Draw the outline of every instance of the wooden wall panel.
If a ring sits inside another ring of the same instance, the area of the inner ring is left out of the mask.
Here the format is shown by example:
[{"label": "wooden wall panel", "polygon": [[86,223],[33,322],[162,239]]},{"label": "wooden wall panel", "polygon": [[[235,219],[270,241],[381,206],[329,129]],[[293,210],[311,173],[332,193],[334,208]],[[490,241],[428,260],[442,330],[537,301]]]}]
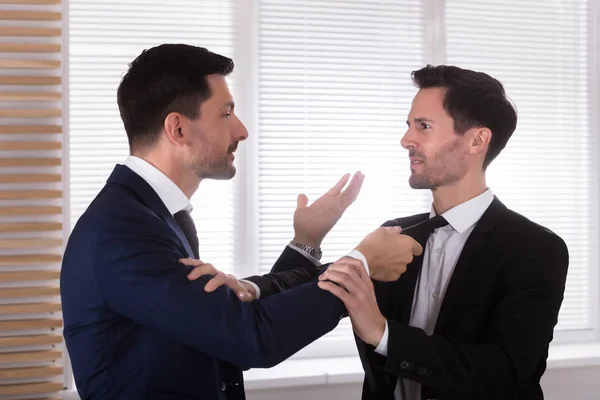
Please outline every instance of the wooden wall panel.
[{"label": "wooden wall panel", "polygon": [[63,25],[63,8],[65,4],[58,0],[0,0],[0,398],[21,399],[58,399],[65,386],[65,354],[63,346],[59,275],[65,232],[64,174],[63,169],[65,112],[63,104],[65,79]]}]

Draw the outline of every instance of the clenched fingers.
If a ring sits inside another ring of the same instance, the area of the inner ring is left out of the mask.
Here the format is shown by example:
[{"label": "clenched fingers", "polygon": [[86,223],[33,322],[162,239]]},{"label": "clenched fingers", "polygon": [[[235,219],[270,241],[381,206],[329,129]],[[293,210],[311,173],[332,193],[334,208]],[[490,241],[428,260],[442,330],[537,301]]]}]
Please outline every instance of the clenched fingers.
[{"label": "clenched fingers", "polygon": [[355,293],[360,290],[361,277],[355,272],[353,265],[343,264],[331,264],[324,273],[319,276],[319,281],[329,280],[338,284],[351,293]]},{"label": "clenched fingers", "polygon": [[344,257],[339,260],[333,263],[332,266],[341,265],[346,265],[352,269],[357,275],[362,277],[362,275],[366,274],[366,270],[364,264],[360,260],[350,257]]}]

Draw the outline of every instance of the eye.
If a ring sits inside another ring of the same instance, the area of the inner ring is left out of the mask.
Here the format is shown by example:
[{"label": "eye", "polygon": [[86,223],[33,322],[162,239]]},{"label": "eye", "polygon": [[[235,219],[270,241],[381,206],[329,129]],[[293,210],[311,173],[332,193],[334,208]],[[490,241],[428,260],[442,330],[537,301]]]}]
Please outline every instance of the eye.
[{"label": "eye", "polygon": [[424,122],[419,123],[421,124],[421,128],[424,130],[431,128],[432,127],[428,124]]},{"label": "eye", "polygon": [[229,112],[226,113],[222,116],[226,119],[230,119],[229,118],[231,115],[231,113]]}]

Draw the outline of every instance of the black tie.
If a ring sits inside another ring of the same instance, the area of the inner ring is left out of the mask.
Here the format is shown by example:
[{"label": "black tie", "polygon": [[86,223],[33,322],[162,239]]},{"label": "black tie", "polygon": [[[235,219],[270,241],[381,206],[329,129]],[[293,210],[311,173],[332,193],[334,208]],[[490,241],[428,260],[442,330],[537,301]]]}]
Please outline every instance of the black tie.
[{"label": "black tie", "polygon": [[[422,222],[402,230],[402,234],[410,236],[422,245],[423,249],[423,254],[415,258],[404,275],[398,295],[400,296],[400,307],[401,319],[408,324],[410,319],[413,298],[417,280],[421,269],[428,239],[435,229],[448,225],[448,221],[439,214]],[[399,379],[402,398],[406,398],[406,390],[403,379]]]},{"label": "black tie", "polygon": [[392,296],[397,297],[397,300],[392,302],[397,306],[400,306],[400,310],[392,311],[393,316],[401,321],[408,323],[410,318],[414,293],[416,284],[422,265],[423,260],[426,250],[426,246],[429,236],[435,229],[448,225],[446,219],[440,216],[436,216],[425,221],[402,230],[402,233],[411,237],[421,244],[423,251],[422,255],[415,257],[401,278],[398,280]]},{"label": "black tie", "polygon": [[178,224],[184,233],[192,249],[195,258],[199,260],[199,241],[197,235],[197,231],[194,223],[189,212],[186,210],[181,210],[174,215],[175,220]]},{"label": "black tie", "polygon": [[443,217],[439,215],[437,215],[434,217],[426,220],[422,222],[412,226],[402,229],[402,233],[412,237],[414,239],[421,244],[422,247],[425,248],[428,238],[433,231],[438,228],[448,225],[448,221]]}]

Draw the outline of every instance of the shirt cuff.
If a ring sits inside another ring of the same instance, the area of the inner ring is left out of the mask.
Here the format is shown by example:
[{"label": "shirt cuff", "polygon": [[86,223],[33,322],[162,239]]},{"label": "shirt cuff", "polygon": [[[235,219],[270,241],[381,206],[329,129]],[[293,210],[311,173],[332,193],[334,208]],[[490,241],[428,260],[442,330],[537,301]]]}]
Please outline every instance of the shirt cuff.
[{"label": "shirt cuff", "polygon": [[380,342],[376,348],[375,347],[375,352],[383,356],[387,356],[388,340],[389,332],[387,319],[386,321],[384,333]]},{"label": "shirt cuff", "polygon": [[351,252],[347,254],[347,257],[355,258],[356,259],[361,260],[366,270],[368,276],[370,276],[370,273],[368,264],[366,259],[362,253],[360,251],[356,250],[352,250]]},{"label": "shirt cuff", "polygon": [[255,300],[260,298],[261,292],[259,287],[254,282],[247,280],[240,280],[240,282],[244,282],[250,284],[254,289],[256,293],[256,295]]},{"label": "shirt cuff", "polygon": [[316,266],[321,266],[322,264],[321,262],[303,250],[294,245],[290,243],[287,246],[297,251],[307,258]]}]

